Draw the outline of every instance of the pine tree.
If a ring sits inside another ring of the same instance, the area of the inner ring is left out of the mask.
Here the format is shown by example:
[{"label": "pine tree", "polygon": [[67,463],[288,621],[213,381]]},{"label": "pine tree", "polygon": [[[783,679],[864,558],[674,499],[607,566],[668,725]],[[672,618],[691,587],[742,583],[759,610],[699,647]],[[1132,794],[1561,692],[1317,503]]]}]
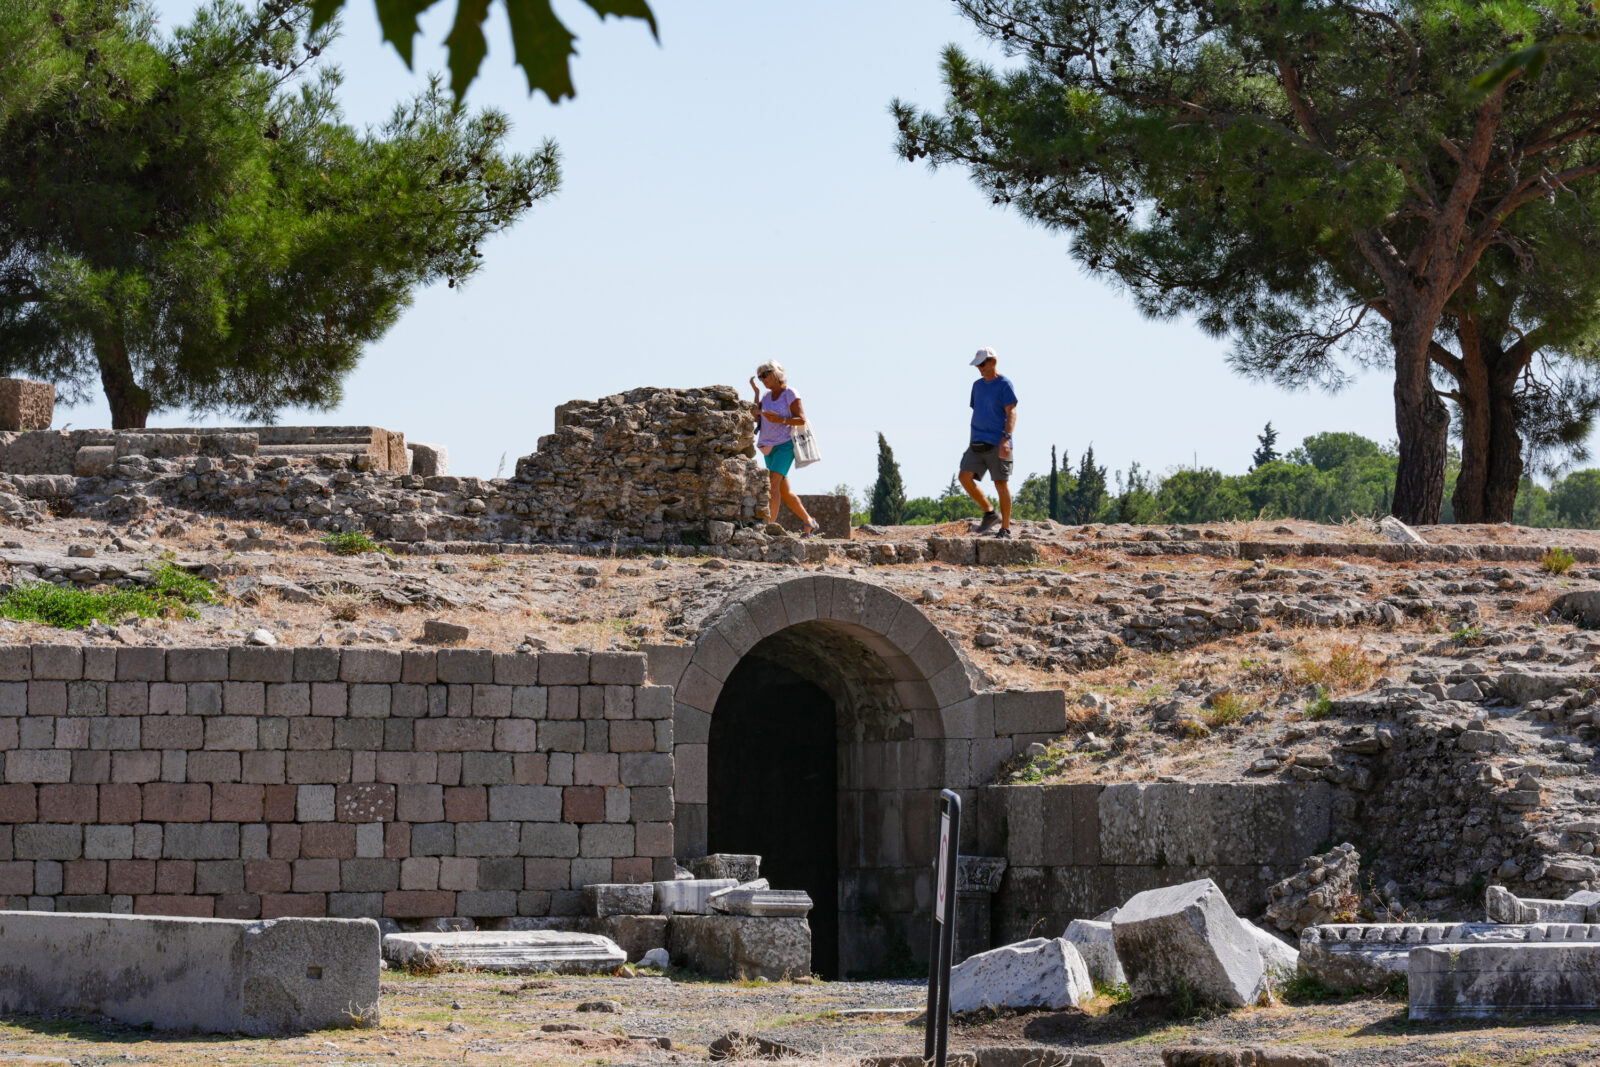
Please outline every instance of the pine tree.
[{"label": "pine tree", "polygon": [[[959,5],[976,30],[1015,61],[996,68],[951,47],[944,52],[945,108],[926,111],[895,102],[902,157],[966,169],[987,198],[1071,237],[1071,254],[1090,271],[1115,276],[1147,315],[1193,317],[1210,335],[1231,335],[1235,368],[1293,387],[1342,384],[1347,358],[1369,366],[1379,353],[1392,376],[1398,456],[1394,514],[1408,523],[1437,523],[1451,458],[1449,397],[1460,405],[1463,431],[1457,514],[1480,522],[1509,520],[1521,471],[1516,425],[1528,402],[1516,393],[1537,350],[1585,359],[1600,333],[1594,258],[1600,243],[1600,124],[1593,121],[1600,64],[1591,6],[1418,0],[1377,10],[1342,4],[1210,5],[1168,0],[1130,7],[1110,0],[983,0]],[[1538,41],[1507,59],[1508,41]],[[1441,330],[1455,335],[1455,351],[1435,339]],[[1438,372],[1456,380],[1456,390],[1438,388]]]},{"label": "pine tree", "polygon": [[1269,421],[1266,425],[1262,434],[1258,436],[1258,447],[1253,454],[1251,471],[1267,463],[1276,461],[1281,457],[1274,447],[1278,434]]},{"label": "pine tree", "polygon": [[871,494],[870,509],[871,522],[875,525],[898,525],[903,522],[905,510],[905,495],[900,471],[892,451],[883,434],[878,432],[878,475]]},{"label": "pine tree", "polygon": [[[550,142],[530,157],[505,152],[510,122],[498,112],[461,109],[436,80],[379,127],[359,129],[342,121],[337,102],[338,71],[307,77],[329,39],[309,31],[310,11],[287,0],[264,0],[251,12],[230,0],[216,0],[166,40],[137,5],[101,4],[86,30],[42,16],[33,27],[13,21],[17,5],[0,4],[0,55],[17,55],[17,34],[42,33],[40,51],[79,71],[77,78],[34,78],[22,109],[0,108],[0,372],[51,380],[69,402],[102,388],[116,428],[140,427],[161,410],[223,411],[268,422],[282,406],[333,407],[366,345],[385,335],[422,285],[446,279],[452,287],[480,268],[479,243],[509,226],[558,185],[557,149]],[[0,96],[14,74],[0,75]]]}]

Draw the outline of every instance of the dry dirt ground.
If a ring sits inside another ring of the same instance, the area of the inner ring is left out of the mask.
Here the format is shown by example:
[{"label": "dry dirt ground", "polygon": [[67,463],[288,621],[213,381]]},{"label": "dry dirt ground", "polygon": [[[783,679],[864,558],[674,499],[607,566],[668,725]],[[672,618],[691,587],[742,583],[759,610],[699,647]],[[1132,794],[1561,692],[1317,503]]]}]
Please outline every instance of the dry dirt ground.
[{"label": "dry dirt ground", "polygon": [[[796,1064],[856,1065],[864,1056],[921,1052],[925,987],[915,982],[730,984],[660,978],[535,978],[501,975],[447,975],[427,977],[385,976],[379,1028],[270,1039],[174,1035],[74,1019],[10,1019],[0,1024],[0,1064],[147,1065],[242,1065],[475,1064],[623,1065],[707,1062],[712,1041],[733,1029],[782,1043],[799,1052]],[[1235,1047],[1272,1045],[1325,1053],[1340,1067],[1501,1067],[1567,1067],[1600,1062],[1600,1019],[1556,1019],[1505,1023],[1411,1024],[1400,999],[1372,998],[1247,1009],[1222,1015],[1180,1018],[1152,1006],[1093,1001],[1086,1010],[958,1020],[951,1032],[951,1050],[1027,1045],[1096,1054],[1110,1067],[1159,1065],[1163,1047],[1203,1043]],[[581,1012],[578,1004],[599,999],[615,1002],[615,1013]]]}]

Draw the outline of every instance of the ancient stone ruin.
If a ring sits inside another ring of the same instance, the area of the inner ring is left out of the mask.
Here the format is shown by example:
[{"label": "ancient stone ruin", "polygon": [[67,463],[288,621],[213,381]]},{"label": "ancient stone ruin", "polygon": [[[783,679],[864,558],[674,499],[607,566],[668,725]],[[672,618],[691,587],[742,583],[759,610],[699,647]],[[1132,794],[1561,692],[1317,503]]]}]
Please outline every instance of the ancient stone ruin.
[{"label": "ancient stone ruin", "polygon": [[[661,628],[638,630],[637,650],[483,649],[439,619],[433,632],[463,648],[29,642],[0,646],[0,890],[7,909],[253,920],[376,919],[391,937],[395,965],[421,958],[599,969],[652,956],[728,977],[844,976],[907,968],[925,955],[939,789],[958,789],[968,812],[959,868],[958,958],[974,957],[962,995],[977,1005],[1076,1003],[1094,981],[1245,1005],[1296,967],[1330,986],[1384,986],[1417,955],[1413,1007],[1419,1018],[1588,1004],[1583,984],[1497,1000],[1492,973],[1536,974],[1548,955],[1577,967],[1591,949],[1600,832],[1591,821],[1549,822],[1549,800],[1600,805],[1600,790],[1580,784],[1594,760],[1592,648],[1582,632],[1499,655],[1406,637],[1416,663],[1327,702],[1327,725],[1296,718],[1239,780],[1018,780],[1017,770],[1075,751],[1108,755],[1131,744],[1098,692],[1068,704],[1065,684],[1005,685],[987,667],[1019,664],[1067,678],[1137,652],[1175,652],[1274,628],[1301,635],[1480,617],[1471,591],[1519,604],[1538,546],[1276,541],[1209,531],[1061,530],[999,543],[948,531],[805,542],[765,523],[766,483],[737,392],[719,388],[635,391],[559,408],[554,429],[506,480],[450,477],[443,451],[374,427],[50,431],[37,392],[0,393],[19,428],[0,433],[0,513],[20,527],[57,514],[109,526],[175,512],[262,524],[216,535],[231,552],[321,548],[290,533],[363,529],[396,553],[582,556],[574,601],[602,584],[599,561],[644,583],[671,560],[702,592],[692,611],[681,588],[663,590]],[[90,586],[147,584],[155,556],[136,546],[125,554],[7,555],[13,579]],[[1429,905],[1487,890],[1490,925],[1409,921],[1396,884],[1365,884],[1358,867],[1372,840],[1406,842],[1380,862]],[[1220,689],[1186,677],[1141,707],[1151,739],[1196,737]],[[1116,552],[1116,576],[1089,594],[1061,560]],[[1387,587],[1361,565],[1386,559],[1415,566]],[[1475,951],[1454,980],[1426,952]],[[1216,570],[1136,575],[1133,567],[1176,561]],[[289,582],[269,569],[241,574],[257,592]],[[940,598],[971,585],[973,603],[939,615]],[[815,513],[848,536],[847,504]],[[928,563],[891,582],[875,568]],[[1267,562],[1291,552],[1327,568]],[[1552,599],[1553,618],[1587,609]],[[1300,948],[1246,918],[1264,916]]]}]

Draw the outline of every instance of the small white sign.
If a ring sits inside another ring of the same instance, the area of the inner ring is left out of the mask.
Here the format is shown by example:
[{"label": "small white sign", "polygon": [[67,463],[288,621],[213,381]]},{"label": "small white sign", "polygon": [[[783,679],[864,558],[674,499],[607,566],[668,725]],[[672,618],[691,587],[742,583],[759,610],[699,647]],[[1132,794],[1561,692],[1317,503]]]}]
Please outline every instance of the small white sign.
[{"label": "small white sign", "polygon": [[947,867],[949,847],[950,818],[948,811],[941,812],[936,891],[936,920],[943,924],[946,920],[946,899]]}]

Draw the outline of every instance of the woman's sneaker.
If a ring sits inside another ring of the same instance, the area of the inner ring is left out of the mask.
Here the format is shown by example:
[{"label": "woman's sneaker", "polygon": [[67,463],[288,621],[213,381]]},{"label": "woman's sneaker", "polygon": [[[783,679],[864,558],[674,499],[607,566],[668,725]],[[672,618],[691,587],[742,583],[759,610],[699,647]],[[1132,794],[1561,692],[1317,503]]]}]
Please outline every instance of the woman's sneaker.
[{"label": "woman's sneaker", "polygon": [[972,532],[976,534],[985,534],[997,526],[1001,522],[1000,517],[995,510],[985,512],[980,523]]},{"label": "woman's sneaker", "polygon": [[998,539],[1010,539],[1012,536],[1011,530],[1004,528],[1002,528],[995,531],[992,536]]}]

